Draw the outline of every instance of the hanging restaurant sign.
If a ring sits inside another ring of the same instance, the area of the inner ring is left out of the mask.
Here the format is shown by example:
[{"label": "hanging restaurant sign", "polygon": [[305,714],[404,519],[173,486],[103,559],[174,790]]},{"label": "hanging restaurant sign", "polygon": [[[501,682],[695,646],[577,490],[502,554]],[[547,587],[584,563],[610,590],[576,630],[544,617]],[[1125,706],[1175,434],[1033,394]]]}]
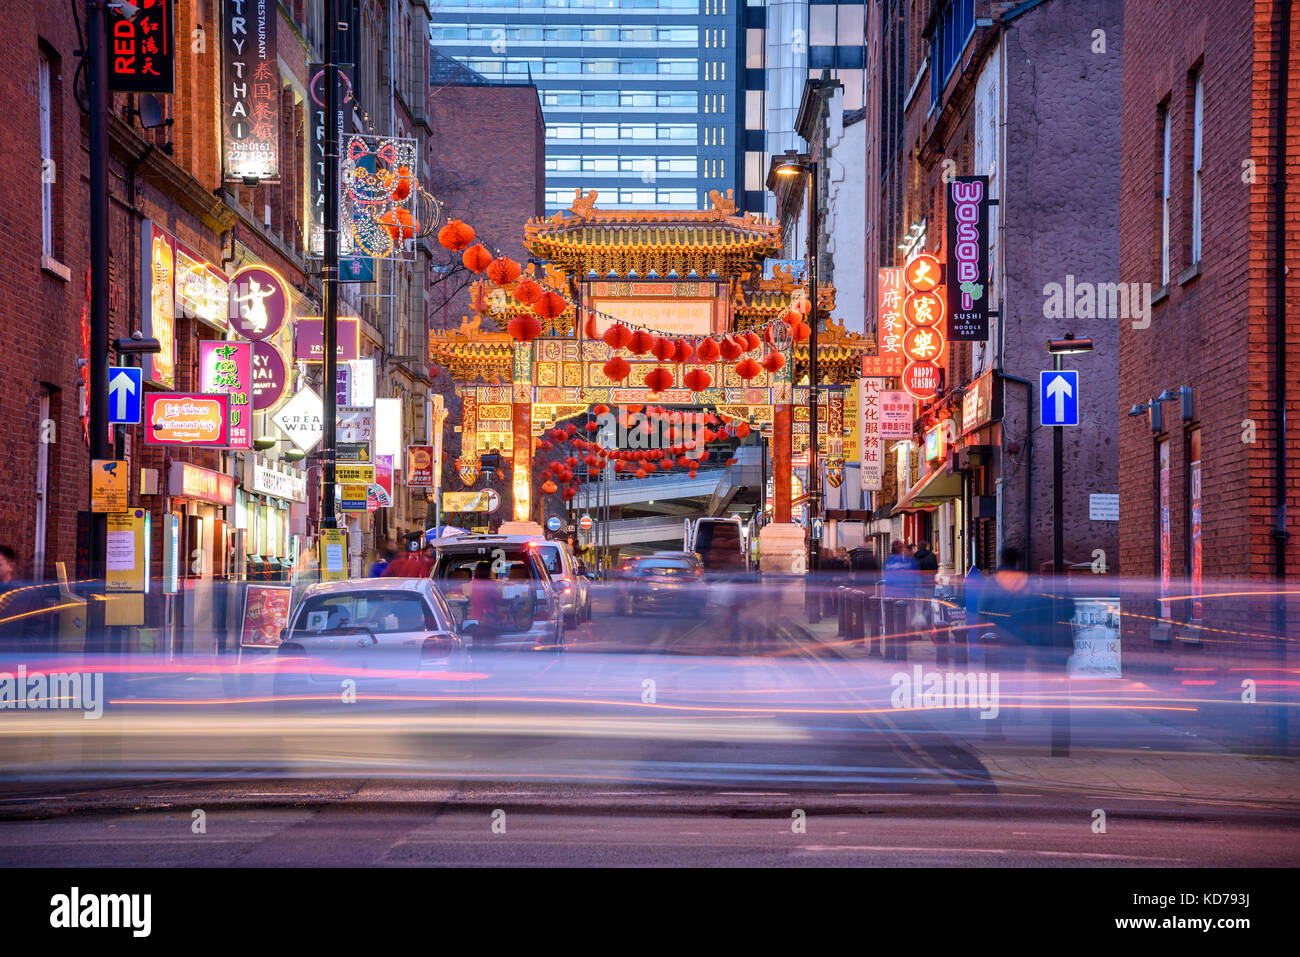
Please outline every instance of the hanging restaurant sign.
[{"label": "hanging restaurant sign", "polygon": [[983,341],[989,336],[988,279],[989,211],[988,176],[966,176],[954,178],[947,186],[947,216],[945,247],[950,274],[947,281],[948,321],[948,338],[954,341]]},{"label": "hanging restaurant sign", "polygon": [[942,316],[943,288],[943,273],[941,263],[932,255],[923,252],[910,260],[903,268],[903,278],[910,292],[904,307],[906,330],[902,337],[902,350],[908,362],[902,373],[902,387],[916,399],[923,401],[933,398],[943,383],[943,363],[945,356],[945,343],[938,324]]},{"label": "hanging restaurant sign", "polygon": [[278,5],[275,0],[222,0],[222,61],[223,172],[226,180],[252,180],[277,182],[279,178],[280,88],[277,42]]},{"label": "hanging restaurant sign", "polygon": [[274,343],[264,340],[252,342],[252,377],[253,409],[257,412],[264,412],[275,406],[284,395],[288,379],[286,360],[280,350]]},{"label": "hanging restaurant sign", "polygon": [[173,0],[137,0],[135,13],[128,16],[122,6],[107,6],[107,24],[109,35],[108,82],[110,92],[173,94],[175,54],[173,28]]},{"label": "hanging restaurant sign", "polygon": [[[295,324],[295,360],[319,363],[324,362],[324,320],[320,317],[297,317]],[[350,361],[359,358],[360,319],[355,318],[337,318],[336,356],[339,361]]]},{"label": "hanging restaurant sign", "polygon": [[229,434],[229,403],[227,395],[145,393],[145,444],[227,448]]},{"label": "hanging restaurant sign", "polygon": [[176,386],[175,331],[176,238],[150,220],[143,220],[141,243],[142,284],[141,295],[142,321],[141,325],[144,336],[157,339],[160,345],[160,352],[143,356],[146,381],[169,390]]},{"label": "hanging restaurant sign", "polygon": [[878,270],[878,356],[863,356],[862,376],[883,377],[901,374],[906,360],[902,350],[902,337],[905,329],[903,307],[907,291],[903,278],[903,267],[886,267]]},{"label": "hanging restaurant sign", "polygon": [[252,397],[252,343],[216,340],[208,340],[199,342],[200,391],[206,394],[225,394],[229,400],[229,448],[247,450],[253,448]]},{"label": "hanging restaurant sign", "polygon": [[291,301],[287,283],[276,271],[260,264],[252,264],[239,269],[232,277],[229,286],[228,318],[231,328],[239,335],[248,340],[264,340],[276,335],[290,315]]}]

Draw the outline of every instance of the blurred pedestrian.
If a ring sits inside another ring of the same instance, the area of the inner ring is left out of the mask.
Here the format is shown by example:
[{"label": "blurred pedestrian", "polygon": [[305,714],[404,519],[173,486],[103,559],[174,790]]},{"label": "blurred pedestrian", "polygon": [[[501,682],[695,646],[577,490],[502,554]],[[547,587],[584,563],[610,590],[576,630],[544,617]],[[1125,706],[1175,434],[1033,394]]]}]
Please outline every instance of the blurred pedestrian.
[{"label": "blurred pedestrian", "polygon": [[881,577],[881,567],[874,548],[859,545],[849,551],[850,570],[850,583],[860,596],[863,621],[862,627],[863,639],[869,655],[880,656],[882,652],[878,644],[871,641],[872,636],[881,632],[880,598],[878,594]]},{"label": "blurred pedestrian", "polygon": [[433,568],[432,544],[426,549],[427,555],[422,555],[420,549],[420,539],[417,535],[408,539],[406,552],[388,563],[381,577],[398,577],[419,578],[428,577]]},{"label": "blurred pedestrian", "polygon": [[388,566],[396,556],[396,551],[389,543],[385,543],[379,552],[376,559],[372,564],[367,577],[375,578],[383,576]]},{"label": "blurred pedestrian", "polygon": [[8,546],[0,546],[0,652],[28,652],[45,649],[45,641],[48,636],[48,623],[40,613],[45,606],[39,587],[19,577],[19,562],[15,551]]},{"label": "blurred pedestrian", "polygon": [[937,556],[931,549],[928,540],[922,539],[917,546],[913,557],[917,564],[918,573],[917,580],[917,601],[911,617],[914,628],[928,628],[934,638],[933,600],[937,575],[939,567]]},{"label": "blurred pedestrian", "polygon": [[918,569],[916,560],[907,553],[902,540],[894,540],[891,545],[890,554],[886,559],[883,572],[884,621],[885,633],[884,637],[886,657],[906,659],[906,651],[910,628],[909,613],[915,599]]}]

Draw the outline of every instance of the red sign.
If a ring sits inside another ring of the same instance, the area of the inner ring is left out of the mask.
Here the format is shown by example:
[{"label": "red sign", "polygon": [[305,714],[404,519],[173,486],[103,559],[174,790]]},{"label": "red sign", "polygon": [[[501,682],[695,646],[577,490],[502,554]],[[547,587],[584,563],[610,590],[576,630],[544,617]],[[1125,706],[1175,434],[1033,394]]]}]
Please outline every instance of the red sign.
[{"label": "red sign", "polygon": [[930,254],[922,253],[913,258],[904,268],[904,279],[908,287],[916,292],[932,292],[941,284],[942,274],[941,265],[936,257]]},{"label": "red sign", "polygon": [[168,492],[173,497],[203,501],[221,505],[229,506],[234,504],[234,476],[203,468],[184,462],[173,462],[169,473]]},{"label": "red sign", "polygon": [[908,296],[904,304],[904,316],[908,323],[918,326],[933,326],[941,322],[944,317],[944,300],[933,292],[915,292]]},{"label": "red sign", "polygon": [[868,356],[863,358],[862,376],[880,377],[900,375],[905,362],[902,350],[902,338],[905,328],[902,307],[906,290],[904,285],[902,267],[879,268],[878,276],[878,356]]},{"label": "red sign", "polygon": [[107,5],[110,56],[108,62],[109,91],[120,92],[174,94],[174,71],[173,0],[137,0],[133,5],[139,9],[129,17],[120,6]]},{"label": "red sign", "polygon": [[913,361],[908,364],[904,370],[902,380],[904,388],[914,397],[921,400],[932,398],[939,388],[941,373],[940,367],[933,362],[925,361]]},{"label": "red sign", "polygon": [[413,488],[435,488],[434,463],[434,451],[433,446],[428,445],[408,446],[407,453],[407,486]]},{"label": "red sign", "polygon": [[942,334],[939,329],[923,326],[916,326],[908,330],[904,337],[904,352],[910,361],[933,361],[943,353],[944,345]]},{"label": "red sign", "polygon": [[278,648],[281,642],[281,629],[288,629],[291,603],[292,590],[291,586],[250,584],[246,586],[246,599],[240,641],[242,647]]},{"label": "red sign", "polygon": [[227,395],[145,393],[145,444],[180,445],[195,447],[228,447],[229,431],[229,404]]}]

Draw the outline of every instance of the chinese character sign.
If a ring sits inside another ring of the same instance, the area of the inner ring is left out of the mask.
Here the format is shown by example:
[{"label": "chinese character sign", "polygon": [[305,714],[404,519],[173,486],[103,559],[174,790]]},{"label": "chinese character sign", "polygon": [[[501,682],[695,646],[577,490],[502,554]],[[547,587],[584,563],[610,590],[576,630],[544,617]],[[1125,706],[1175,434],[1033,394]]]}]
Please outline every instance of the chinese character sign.
[{"label": "chinese character sign", "polygon": [[989,333],[988,284],[989,205],[988,196],[988,176],[957,177],[947,185],[947,219],[945,245],[950,272],[947,284],[947,294],[949,318],[948,337],[955,341],[981,341],[987,339]]},{"label": "chinese character sign", "polygon": [[145,378],[157,386],[168,389],[176,388],[175,342],[175,271],[176,239],[149,220],[142,223],[142,293],[141,297],[142,319],[141,325],[145,336],[157,339],[160,345],[160,352],[145,357]]},{"label": "chinese character sign", "polygon": [[883,460],[880,427],[880,407],[884,384],[882,378],[869,377],[858,379],[858,422],[861,486],[864,491],[878,491],[882,489],[882,472]]},{"label": "chinese character sign", "polygon": [[122,7],[109,5],[107,9],[110,55],[108,60],[109,90],[115,92],[174,94],[174,71],[173,0],[135,0],[137,11],[130,17]]},{"label": "chinese character sign", "polygon": [[878,321],[879,337],[877,362],[870,371],[874,374],[884,376],[901,374],[906,360],[903,353],[904,318],[903,310],[906,294],[902,267],[887,267],[878,270]]},{"label": "chinese character sign", "polygon": [[223,394],[229,397],[229,448],[246,450],[253,448],[252,401],[252,342],[200,341],[200,392],[210,394]]},{"label": "chinese character sign", "polygon": [[906,293],[902,309],[904,324],[900,350],[908,363],[902,371],[902,386],[912,396],[923,401],[933,397],[941,386],[943,360],[946,346],[942,331],[944,313],[943,278],[942,266],[933,255],[922,253],[910,260],[902,270]]},{"label": "chinese character sign", "polygon": [[223,35],[222,39],[223,69],[222,93],[224,173],[226,180],[256,179],[275,182],[279,177],[280,81],[278,71],[277,33],[278,9],[275,0],[222,0]]}]

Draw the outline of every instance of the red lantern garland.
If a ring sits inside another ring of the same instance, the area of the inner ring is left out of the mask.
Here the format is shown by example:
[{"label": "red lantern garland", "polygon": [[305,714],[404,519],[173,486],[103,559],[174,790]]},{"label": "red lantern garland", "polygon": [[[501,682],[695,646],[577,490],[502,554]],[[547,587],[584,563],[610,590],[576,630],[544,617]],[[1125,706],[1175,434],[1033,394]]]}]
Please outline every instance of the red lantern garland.
[{"label": "red lantern garland", "polygon": [[709,373],[698,367],[687,372],[683,377],[683,381],[686,386],[694,392],[699,392],[708,389],[712,383],[712,379]]},{"label": "red lantern garland", "polygon": [[493,261],[492,255],[482,243],[477,243],[464,251],[462,255],[462,261],[466,267],[476,273],[483,273]]},{"label": "red lantern garland", "polygon": [[772,373],[779,371],[784,366],[785,362],[784,358],[779,351],[771,351],[761,359],[761,364],[763,368]]},{"label": "red lantern garland", "polygon": [[719,347],[722,358],[729,363],[739,358],[744,351],[736,341],[730,337],[726,337],[722,341]]},{"label": "red lantern garland", "polygon": [[544,320],[553,320],[564,312],[568,305],[567,300],[558,293],[548,291],[541,294],[532,304],[533,311]]},{"label": "red lantern garland", "polygon": [[701,363],[706,364],[716,362],[720,356],[721,352],[720,348],[715,340],[711,338],[705,338],[700,341],[696,349],[697,360]]},{"label": "red lantern garland", "polygon": [[632,334],[626,348],[635,355],[642,356],[651,350],[656,340],[651,334],[643,330],[638,330]]},{"label": "red lantern garland", "polygon": [[671,340],[664,338],[656,338],[653,343],[651,350],[657,359],[662,362],[670,363],[674,361],[676,354],[676,348],[674,344]]},{"label": "red lantern garland", "polygon": [[612,349],[618,349],[625,348],[631,340],[632,334],[625,326],[619,323],[615,323],[607,328],[601,337],[606,344]]},{"label": "red lantern garland", "polygon": [[620,382],[627,378],[631,371],[631,367],[629,363],[620,356],[615,356],[603,365],[602,370],[605,376],[613,382]]},{"label": "red lantern garland", "polygon": [[487,277],[499,287],[505,287],[519,279],[522,272],[520,264],[505,256],[501,256],[491,261],[485,271]]},{"label": "red lantern garland", "polygon": [[541,323],[533,315],[521,314],[510,320],[507,325],[507,332],[516,340],[522,342],[528,342],[540,336],[542,331]]},{"label": "red lantern garland", "polygon": [[667,370],[660,368],[655,368],[645,376],[645,383],[651,392],[658,393],[663,391],[672,385],[672,375]]},{"label": "red lantern garland", "polygon": [[440,229],[438,235],[438,241],[443,247],[455,252],[464,251],[475,239],[475,230],[467,224],[461,221],[453,219]]},{"label": "red lantern garland", "polygon": [[755,377],[760,374],[762,370],[758,363],[751,359],[745,358],[735,366],[735,373],[742,379],[747,381]]},{"label": "red lantern garland", "polygon": [[518,284],[515,289],[514,294],[515,299],[522,304],[526,305],[530,305],[538,299],[543,293],[543,289],[541,285],[531,278],[524,278]]}]

